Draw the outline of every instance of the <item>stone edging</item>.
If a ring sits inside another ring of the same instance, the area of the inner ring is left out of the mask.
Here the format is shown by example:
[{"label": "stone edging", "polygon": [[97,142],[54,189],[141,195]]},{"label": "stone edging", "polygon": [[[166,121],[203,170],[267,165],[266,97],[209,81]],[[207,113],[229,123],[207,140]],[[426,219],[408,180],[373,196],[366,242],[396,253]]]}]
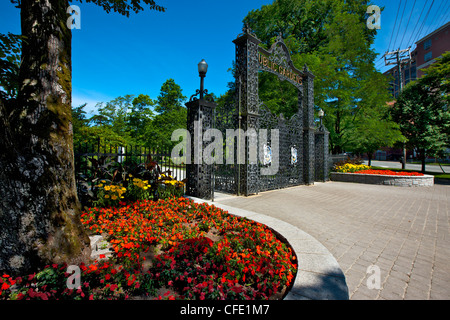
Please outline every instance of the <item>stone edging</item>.
[{"label": "stone edging", "polygon": [[361,183],[369,184],[386,185],[390,185],[402,187],[411,187],[434,186],[434,176],[430,175],[418,176],[404,176],[388,175],[366,174],[343,173],[339,172],[330,172],[330,181],[346,182]]},{"label": "stone edging", "polygon": [[305,232],[281,220],[257,213],[232,207],[215,202],[208,201],[192,197],[187,197],[198,203],[206,203],[217,207],[227,211],[233,215],[246,218],[264,224],[274,231],[282,238],[288,242],[295,252],[299,266],[293,285],[283,300],[349,300],[348,289],[344,275],[338,263],[332,254],[319,242],[314,238]]}]

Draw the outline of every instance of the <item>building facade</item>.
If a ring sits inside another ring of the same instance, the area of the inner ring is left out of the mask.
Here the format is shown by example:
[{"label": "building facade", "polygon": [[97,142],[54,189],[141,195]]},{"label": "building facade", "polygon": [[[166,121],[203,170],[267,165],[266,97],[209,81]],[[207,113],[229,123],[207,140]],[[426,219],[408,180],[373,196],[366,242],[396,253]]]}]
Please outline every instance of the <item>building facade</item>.
[{"label": "building facade", "polygon": [[[425,69],[433,63],[447,51],[450,51],[450,21],[424,37],[416,42],[416,48],[411,53],[411,57],[410,61],[406,63],[402,63],[402,67],[401,69],[402,75],[401,79],[404,86],[410,82],[421,78],[424,74],[423,70]],[[396,66],[383,73],[387,76],[391,76],[392,81],[391,82],[390,92],[392,93],[393,97],[397,98],[401,90],[399,73],[397,65]]]},{"label": "building facade", "polygon": [[450,21],[448,23],[439,28],[416,42],[417,46],[415,50],[417,53],[416,57],[417,71],[417,78],[424,76],[423,70],[435,62],[437,58],[441,57],[443,53],[450,50]]},{"label": "building facade", "polygon": [[[424,74],[424,70],[436,61],[437,58],[441,57],[443,53],[450,51],[450,21],[439,28],[417,41],[415,49],[410,54],[410,59],[401,65],[402,78],[401,76],[403,86],[406,86],[410,82],[421,78]],[[378,160],[399,160],[403,155],[403,150],[395,148],[384,147],[380,149],[374,154],[373,159]],[[390,91],[395,100],[397,98],[401,90],[399,73],[397,65],[384,73],[384,75],[389,76],[391,79]],[[416,157],[414,150],[407,150],[407,159],[411,159]],[[393,101],[388,104],[392,105],[395,101]]]}]

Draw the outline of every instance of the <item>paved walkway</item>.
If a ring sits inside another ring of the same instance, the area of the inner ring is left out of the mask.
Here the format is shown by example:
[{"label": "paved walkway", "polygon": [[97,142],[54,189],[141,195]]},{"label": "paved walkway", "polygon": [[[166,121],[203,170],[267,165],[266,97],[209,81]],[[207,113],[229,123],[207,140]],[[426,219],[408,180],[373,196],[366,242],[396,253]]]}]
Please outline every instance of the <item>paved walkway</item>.
[{"label": "paved walkway", "polygon": [[395,299],[450,299],[450,186],[440,185],[421,188],[407,188],[334,182],[317,183],[313,186],[302,186],[263,193],[250,197],[216,196],[216,202],[230,206],[265,214],[291,224],[312,236],[327,248],[337,260],[346,278],[350,300]]}]

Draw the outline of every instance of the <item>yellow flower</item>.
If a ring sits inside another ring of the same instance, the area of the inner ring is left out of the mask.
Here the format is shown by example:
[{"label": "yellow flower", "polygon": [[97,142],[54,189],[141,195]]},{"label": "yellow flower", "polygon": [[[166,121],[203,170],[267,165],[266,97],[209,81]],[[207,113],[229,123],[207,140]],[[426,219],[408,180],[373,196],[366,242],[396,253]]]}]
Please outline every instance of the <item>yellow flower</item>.
[{"label": "yellow flower", "polygon": [[105,180],[101,180],[101,184],[102,182],[103,184],[107,182]]},{"label": "yellow flower", "polygon": [[103,196],[107,199],[109,198],[109,195],[107,195]]},{"label": "yellow flower", "polygon": [[111,188],[111,186],[105,186],[104,189],[105,191],[109,191]]},{"label": "yellow flower", "polygon": [[111,198],[113,200],[117,200],[117,196],[116,195],[112,195]]},{"label": "yellow flower", "polygon": [[103,184],[100,184],[96,187],[100,187],[99,188],[103,187]]}]

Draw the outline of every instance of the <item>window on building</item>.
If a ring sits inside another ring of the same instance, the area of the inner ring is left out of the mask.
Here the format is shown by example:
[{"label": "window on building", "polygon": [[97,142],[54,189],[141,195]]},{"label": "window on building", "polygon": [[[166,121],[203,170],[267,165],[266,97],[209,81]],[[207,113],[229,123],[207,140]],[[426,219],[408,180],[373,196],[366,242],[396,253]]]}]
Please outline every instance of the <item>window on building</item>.
[{"label": "window on building", "polygon": [[424,56],[424,58],[425,62],[426,62],[432,59],[432,52],[430,51],[431,52],[427,52]]},{"label": "window on building", "polygon": [[412,81],[416,80],[417,75],[417,71],[415,66],[411,68],[411,79]]},{"label": "window on building", "polygon": [[430,38],[431,39],[427,39],[424,43],[424,50],[427,50],[432,47],[431,46],[432,39]]}]

